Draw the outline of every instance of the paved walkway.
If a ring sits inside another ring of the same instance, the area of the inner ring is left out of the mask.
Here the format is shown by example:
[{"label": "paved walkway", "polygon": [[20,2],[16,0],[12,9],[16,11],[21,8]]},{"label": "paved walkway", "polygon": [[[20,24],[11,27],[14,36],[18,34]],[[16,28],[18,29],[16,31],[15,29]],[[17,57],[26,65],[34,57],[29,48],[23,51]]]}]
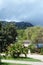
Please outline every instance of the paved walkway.
[{"label": "paved walkway", "polygon": [[41,60],[42,62],[43,60],[43,55],[33,54],[28,54],[27,57],[28,57]]},{"label": "paved walkway", "polygon": [[43,62],[35,62],[25,61],[13,60],[3,60],[5,59],[1,60],[2,62],[7,63],[11,63],[22,64],[26,64],[37,65],[43,65]]},{"label": "paved walkway", "polygon": [[[35,54],[27,54],[27,58],[28,57],[41,60],[42,62],[43,60],[43,55]],[[26,55],[22,54],[19,56],[23,57]]]}]

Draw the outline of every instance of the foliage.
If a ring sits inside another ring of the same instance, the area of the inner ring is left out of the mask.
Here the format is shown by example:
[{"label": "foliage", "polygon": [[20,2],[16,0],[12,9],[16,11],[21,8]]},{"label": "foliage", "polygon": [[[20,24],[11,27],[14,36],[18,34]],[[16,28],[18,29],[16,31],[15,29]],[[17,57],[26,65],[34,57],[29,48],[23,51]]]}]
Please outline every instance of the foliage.
[{"label": "foliage", "polygon": [[21,50],[23,50],[22,53],[26,55],[24,56],[27,57],[28,51],[28,47],[25,47]]},{"label": "foliage", "polygon": [[[32,43],[38,43],[39,41],[39,39],[43,39],[43,27],[38,26],[34,26],[34,27],[27,28],[25,31],[25,32],[27,36],[28,39],[31,40]],[[26,33],[26,32],[27,32],[28,33]]]},{"label": "foliage", "polygon": [[38,50],[40,49],[35,49],[35,48],[34,44],[43,43],[43,27],[38,26],[34,26],[34,27],[27,28],[25,31],[27,38],[28,39],[31,41],[32,45],[30,45],[30,48],[31,52],[38,52],[39,54],[39,52],[43,53],[43,51]]},{"label": "foliage", "polygon": [[32,44],[27,47],[30,49],[31,53],[34,53],[35,51],[35,46],[36,45]]},{"label": "foliage", "polygon": [[14,42],[15,42],[17,34],[15,26],[12,24],[8,24],[5,26],[0,25],[1,29],[0,30],[0,47],[1,51],[0,52],[7,50],[7,46]]},{"label": "foliage", "polygon": [[18,34],[18,38],[17,36],[18,40],[22,40],[22,41],[27,39],[27,37],[24,29],[20,29],[22,30],[17,30]]},{"label": "foliage", "polygon": [[28,48],[25,48],[23,44],[21,43],[15,43],[17,44],[10,45],[8,48],[8,53],[13,57],[19,57],[21,55],[19,54],[24,54],[25,56],[25,58],[28,52]]},{"label": "foliage", "polygon": [[42,54],[43,56],[43,48],[40,48],[40,54]]},{"label": "foliage", "polygon": [[1,31],[2,24],[0,21],[0,29]]}]

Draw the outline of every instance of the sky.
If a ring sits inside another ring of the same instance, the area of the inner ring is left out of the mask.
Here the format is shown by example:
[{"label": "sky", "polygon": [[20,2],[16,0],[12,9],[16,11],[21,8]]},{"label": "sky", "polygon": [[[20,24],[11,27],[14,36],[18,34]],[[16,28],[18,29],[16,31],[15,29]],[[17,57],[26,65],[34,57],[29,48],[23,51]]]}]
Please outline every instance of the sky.
[{"label": "sky", "polygon": [[3,20],[12,21],[10,20],[14,21],[13,20],[18,22],[19,21],[28,21],[34,24],[39,25],[43,25],[43,0],[0,0],[0,20]]}]

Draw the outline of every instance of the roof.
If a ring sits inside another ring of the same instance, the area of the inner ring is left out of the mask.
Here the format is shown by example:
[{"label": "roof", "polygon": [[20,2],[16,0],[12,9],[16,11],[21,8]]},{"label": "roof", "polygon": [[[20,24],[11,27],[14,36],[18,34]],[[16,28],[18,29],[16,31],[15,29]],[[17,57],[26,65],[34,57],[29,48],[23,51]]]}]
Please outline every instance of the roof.
[{"label": "roof", "polygon": [[30,40],[25,40],[21,41],[17,41],[19,42],[28,43],[30,43]]},{"label": "roof", "polygon": [[30,43],[30,40],[23,40],[23,42],[27,42]]}]

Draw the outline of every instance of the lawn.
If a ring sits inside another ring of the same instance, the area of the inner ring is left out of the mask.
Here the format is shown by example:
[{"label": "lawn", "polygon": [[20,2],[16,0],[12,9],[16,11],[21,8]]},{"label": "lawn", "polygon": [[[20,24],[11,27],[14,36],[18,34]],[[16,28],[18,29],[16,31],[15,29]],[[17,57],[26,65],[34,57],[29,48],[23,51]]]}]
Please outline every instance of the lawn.
[{"label": "lawn", "polygon": [[21,57],[19,58],[14,58],[14,60],[18,60],[27,61],[37,62],[41,61],[36,59],[30,58],[25,58]]},{"label": "lawn", "polygon": [[[27,57],[26,59],[25,57],[19,57],[19,58],[11,58],[11,57],[5,58],[7,60],[31,61],[31,62],[41,62],[41,60],[30,58]],[[4,58],[3,59],[4,59]]]},{"label": "lawn", "polygon": [[20,64],[8,63],[1,63],[1,65],[31,65],[29,64]]}]

